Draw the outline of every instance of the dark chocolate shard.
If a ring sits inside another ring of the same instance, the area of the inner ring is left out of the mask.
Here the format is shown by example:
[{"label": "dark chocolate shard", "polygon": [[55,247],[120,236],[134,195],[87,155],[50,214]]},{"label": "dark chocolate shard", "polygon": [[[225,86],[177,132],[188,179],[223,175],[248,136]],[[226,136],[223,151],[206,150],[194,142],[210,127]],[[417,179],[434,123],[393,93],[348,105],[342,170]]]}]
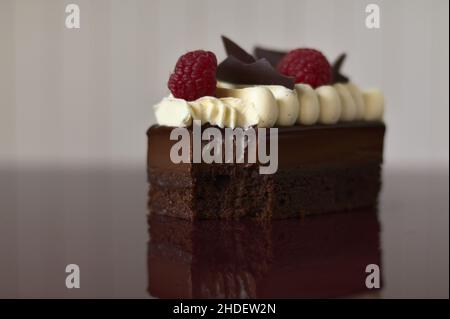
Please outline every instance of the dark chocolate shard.
[{"label": "dark chocolate shard", "polygon": [[232,55],[231,55],[218,65],[216,76],[218,80],[235,84],[246,85],[282,85],[289,89],[293,89],[295,84],[294,79],[282,75],[272,67],[268,60],[264,59],[259,59],[255,62],[251,63],[245,63],[238,59]]},{"label": "dark chocolate shard", "polygon": [[239,60],[245,63],[252,63],[256,61],[256,59],[251,55],[234,42],[228,38],[224,36],[221,36],[225,50],[227,54],[227,56],[233,56]]},{"label": "dark chocolate shard", "polygon": [[295,83],[294,79],[280,74],[271,64],[267,59],[259,59],[257,60],[238,45],[223,35],[222,40],[228,57],[218,65],[216,76],[218,80],[235,84],[244,85],[281,85],[286,87],[293,90]]},{"label": "dark chocolate shard", "polygon": [[345,61],[346,55],[345,53],[340,54],[338,57],[332,65],[332,80],[333,84],[338,83],[348,83],[350,78],[340,73],[340,70],[343,63]]},{"label": "dark chocolate shard", "polygon": [[255,47],[253,52],[254,52],[255,57],[259,59],[264,58],[268,60],[271,65],[275,68],[276,68],[280,61],[287,53],[287,52],[268,49],[263,48],[259,47]]}]

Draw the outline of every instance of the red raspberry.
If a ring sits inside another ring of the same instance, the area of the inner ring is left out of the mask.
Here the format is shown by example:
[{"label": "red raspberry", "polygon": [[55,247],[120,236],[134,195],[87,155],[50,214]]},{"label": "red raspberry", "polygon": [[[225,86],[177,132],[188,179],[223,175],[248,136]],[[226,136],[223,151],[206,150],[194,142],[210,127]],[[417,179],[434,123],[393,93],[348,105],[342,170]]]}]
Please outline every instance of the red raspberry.
[{"label": "red raspberry", "polygon": [[174,72],[171,75],[168,82],[168,86],[174,97],[192,101],[204,96],[214,96],[216,89],[216,77],[217,61],[216,56],[212,52],[200,50],[189,52],[180,57],[176,64]]},{"label": "red raspberry", "polygon": [[322,85],[326,85],[330,83],[332,77],[331,66],[323,54],[317,50],[305,48],[293,50],[286,54],[278,64],[277,68],[280,73],[295,78],[295,83],[305,83],[310,85],[314,88]]}]

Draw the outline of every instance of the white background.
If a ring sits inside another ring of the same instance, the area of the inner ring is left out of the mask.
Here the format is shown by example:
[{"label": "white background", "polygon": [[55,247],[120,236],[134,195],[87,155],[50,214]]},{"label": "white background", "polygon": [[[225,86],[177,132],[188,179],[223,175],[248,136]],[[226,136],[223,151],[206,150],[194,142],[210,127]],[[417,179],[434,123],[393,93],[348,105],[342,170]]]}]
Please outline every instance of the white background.
[{"label": "white background", "polygon": [[[447,0],[423,1],[316,1],[244,1],[240,0],[212,1],[81,0],[73,1],[51,0],[0,0],[0,162],[67,164],[106,164],[144,165],[146,150],[146,130],[154,121],[151,107],[167,93],[166,81],[178,57],[186,51],[200,48],[214,51],[221,60],[224,56],[220,35],[227,35],[249,50],[256,44],[285,49],[306,46],[318,48],[332,61],[342,51],[349,54],[344,70],[361,87],[379,87],[385,92],[387,130],[385,154],[386,164],[391,166],[417,164],[448,166],[449,66],[449,5]],[[71,2],[79,4],[81,9],[81,30],[65,30],[65,6]],[[365,29],[365,6],[372,2],[381,6],[381,30]]]}]

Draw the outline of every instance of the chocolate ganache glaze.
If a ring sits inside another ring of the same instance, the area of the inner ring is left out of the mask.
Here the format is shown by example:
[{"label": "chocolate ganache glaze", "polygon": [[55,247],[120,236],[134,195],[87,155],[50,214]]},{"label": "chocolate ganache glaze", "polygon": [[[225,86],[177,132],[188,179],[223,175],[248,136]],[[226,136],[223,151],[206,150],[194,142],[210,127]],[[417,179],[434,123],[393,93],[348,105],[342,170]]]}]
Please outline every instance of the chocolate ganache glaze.
[{"label": "chocolate ganache glaze", "polygon": [[[286,169],[334,166],[338,163],[342,165],[355,165],[367,163],[381,164],[382,160],[383,139],[385,128],[384,124],[380,122],[349,122],[330,125],[295,126],[278,128],[279,143],[278,147],[279,157],[279,170]],[[170,158],[170,149],[178,142],[170,139],[171,127],[155,125],[148,130],[148,160],[149,176],[152,169],[189,171],[191,166],[209,165],[202,163],[195,164],[189,163],[182,163],[174,164]],[[189,129],[192,149],[193,141],[192,126]],[[203,139],[202,147],[209,142]],[[206,125],[202,127],[202,131],[210,126]],[[226,141],[222,141],[223,146]],[[192,160],[192,151],[190,155]]]}]

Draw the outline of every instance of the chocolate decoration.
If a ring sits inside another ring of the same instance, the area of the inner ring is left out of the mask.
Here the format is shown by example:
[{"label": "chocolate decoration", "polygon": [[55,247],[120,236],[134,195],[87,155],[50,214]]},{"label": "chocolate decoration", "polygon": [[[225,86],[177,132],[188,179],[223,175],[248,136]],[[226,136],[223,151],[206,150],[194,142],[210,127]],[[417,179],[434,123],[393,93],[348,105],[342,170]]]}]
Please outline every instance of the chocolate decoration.
[{"label": "chocolate decoration", "polygon": [[255,57],[259,59],[264,58],[268,60],[271,65],[275,68],[276,68],[280,61],[287,53],[288,52],[272,50],[259,47],[255,47],[253,52],[254,52]]},{"label": "chocolate decoration", "polygon": [[287,77],[282,75],[272,67],[268,60],[264,59],[260,59],[252,63],[244,63],[233,56],[229,56],[222,62],[218,66],[216,76],[218,80],[235,84],[246,85],[282,85],[289,89],[294,89],[295,82],[293,78]]},{"label": "chocolate decoration", "polygon": [[224,45],[227,56],[233,56],[239,60],[245,63],[252,63],[256,61],[256,60],[253,56],[248,53],[234,42],[228,38],[224,36],[221,36],[223,44]]},{"label": "chocolate decoration", "polygon": [[275,69],[267,59],[259,59],[257,60],[238,45],[223,35],[222,40],[228,57],[218,65],[216,76],[218,80],[235,84],[244,85],[282,85],[289,89],[294,89],[295,82],[293,78],[282,75]]},{"label": "chocolate decoration", "polygon": [[345,61],[346,55],[345,53],[340,54],[338,57],[332,65],[332,80],[333,84],[338,83],[348,83],[350,78],[340,73],[340,69],[344,61]]}]

